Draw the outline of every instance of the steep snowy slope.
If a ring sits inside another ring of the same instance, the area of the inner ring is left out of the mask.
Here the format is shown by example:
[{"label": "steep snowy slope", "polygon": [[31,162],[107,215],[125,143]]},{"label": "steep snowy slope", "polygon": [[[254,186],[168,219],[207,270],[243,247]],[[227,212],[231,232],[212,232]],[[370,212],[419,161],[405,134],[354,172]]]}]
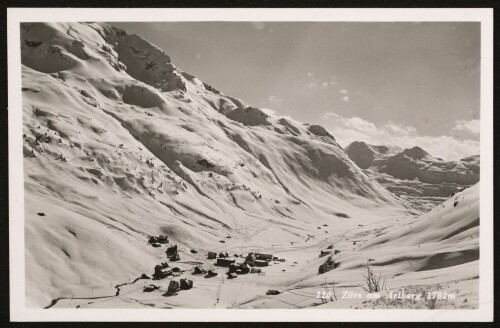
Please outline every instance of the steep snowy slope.
[{"label": "steep snowy slope", "polygon": [[[343,235],[328,239],[315,246],[320,249],[327,250],[326,245],[333,245],[336,251],[332,257],[339,266],[334,270],[318,275],[314,270],[325,261],[325,257],[313,259],[310,255],[307,266],[313,268],[301,270],[301,276],[295,284],[284,284],[283,293],[271,299],[261,295],[249,298],[238,305],[242,307],[281,307],[298,308],[312,306],[339,308],[440,308],[473,308],[478,306],[479,224],[479,183],[462,192],[458,193],[428,213],[420,216],[391,220],[346,231]],[[344,291],[364,295],[363,287],[367,264],[386,287],[379,292],[383,296],[379,299],[355,298],[345,297]],[[323,291],[328,287],[330,292],[335,291],[337,299],[333,301],[321,302],[315,296],[318,291]],[[421,299],[414,301],[406,299],[392,299],[387,296],[391,293],[395,294],[401,292],[422,295]],[[451,294],[453,298],[442,298],[432,301],[423,297],[429,292]]]},{"label": "steep snowy slope", "polygon": [[[204,258],[207,250],[220,249],[234,242],[252,242],[262,247],[279,242],[303,241],[317,225],[326,224],[348,228],[363,222],[411,212],[409,206],[382,187],[353,163],[331,135],[319,126],[311,126],[272,116],[220,92],[211,86],[176,68],[164,52],[141,38],[105,24],[88,23],[48,24],[35,23],[21,25],[23,104],[27,299],[30,306],[46,306],[52,299],[101,290],[152,271],[155,264],[164,259],[164,250],[147,245],[148,236],[166,233],[173,244],[177,242],[182,261],[187,264]],[[198,255],[189,249],[198,249]]]},{"label": "steep snowy slope", "polygon": [[366,173],[375,179],[387,189],[397,195],[404,197],[416,207],[424,210],[428,210],[446,199],[451,195],[478,182],[480,174],[479,169],[480,162],[479,155],[467,157],[457,161],[446,161],[432,156],[419,147],[401,150],[393,149],[383,146],[375,146],[356,141],[347,146],[345,150],[351,159],[362,169],[366,169]]}]

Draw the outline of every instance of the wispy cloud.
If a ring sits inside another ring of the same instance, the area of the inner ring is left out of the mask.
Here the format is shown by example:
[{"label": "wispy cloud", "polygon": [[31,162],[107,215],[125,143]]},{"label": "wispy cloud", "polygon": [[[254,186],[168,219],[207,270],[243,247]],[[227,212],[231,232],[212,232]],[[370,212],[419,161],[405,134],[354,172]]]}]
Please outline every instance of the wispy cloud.
[{"label": "wispy cloud", "polygon": [[340,89],[339,91],[338,89],[338,93],[342,96],[341,97],[340,99],[344,102],[349,102],[350,98],[348,95],[349,93],[349,91],[345,89]]},{"label": "wispy cloud", "polygon": [[269,96],[268,100],[271,105],[280,107],[283,101],[282,99],[277,97],[273,95],[272,95],[270,96]]},{"label": "wispy cloud", "polygon": [[269,101],[273,102],[277,102],[281,103],[282,101],[283,100],[273,95],[272,95],[268,97]]},{"label": "wispy cloud", "polygon": [[318,81],[314,74],[312,72],[308,72],[307,75],[307,79],[304,85],[305,85],[306,88],[312,89],[318,86]]},{"label": "wispy cloud", "polygon": [[323,79],[318,79],[315,75],[315,74],[311,72],[307,72],[307,78],[304,84],[305,87],[311,89],[318,87],[326,88],[330,88],[331,86],[336,85],[336,77],[331,75],[330,79],[328,79],[321,81]]},{"label": "wispy cloud", "polygon": [[271,116],[275,116],[276,115],[276,111],[272,109],[268,108],[259,108],[260,110],[266,114]]},{"label": "wispy cloud", "polygon": [[322,81],[324,82],[320,83],[323,88],[329,88],[331,86],[336,84],[336,79],[335,81],[336,77],[335,76],[331,76],[330,80]]},{"label": "wispy cloud", "polygon": [[459,140],[450,136],[432,136],[420,135],[416,127],[396,123],[391,121],[381,125],[377,125],[369,121],[356,116],[352,117],[344,117],[333,112],[326,112],[323,116],[323,121],[325,126],[343,147],[354,141],[363,141],[371,144],[393,146],[398,146],[404,148],[410,148],[415,146],[419,146],[435,156],[450,160],[455,160],[463,158],[467,156],[479,154],[479,141],[470,139]]},{"label": "wispy cloud", "polygon": [[475,119],[469,121],[463,120],[459,120],[455,121],[455,125],[453,128],[454,131],[470,133],[468,134],[475,136],[479,136],[480,132],[480,121]]},{"label": "wispy cloud", "polygon": [[398,124],[391,121],[390,121],[384,125],[388,132],[394,133],[396,135],[409,136],[407,135],[417,134],[417,130],[415,127]]}]

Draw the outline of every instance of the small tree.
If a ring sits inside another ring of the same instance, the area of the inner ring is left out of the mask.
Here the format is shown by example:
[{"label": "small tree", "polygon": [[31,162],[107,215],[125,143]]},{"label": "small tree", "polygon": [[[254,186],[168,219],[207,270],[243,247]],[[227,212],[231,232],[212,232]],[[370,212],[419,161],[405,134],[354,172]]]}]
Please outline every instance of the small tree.
[{"label": "small tree", "polygon": [[367,264],[363,266],[366,268],[367,274],[363,275],[364,279],[364,284],[359,284],[360,287],[367,293],[379,292],[383,290],[385,290],[385,279],[382,280],[381,274],[380,273],[377,277],[370,265],[367,262]]}]

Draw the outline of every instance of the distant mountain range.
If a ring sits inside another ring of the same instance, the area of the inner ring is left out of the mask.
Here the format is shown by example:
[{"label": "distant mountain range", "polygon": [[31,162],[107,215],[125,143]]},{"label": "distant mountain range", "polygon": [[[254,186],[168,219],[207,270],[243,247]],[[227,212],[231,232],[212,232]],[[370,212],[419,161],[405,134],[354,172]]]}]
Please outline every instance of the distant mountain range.
[{"label": "distant mountain range", "polygon": [[[480,177],[480,159],[479,155],[467,157],[457,161],[446,161],[432,156],[420,147],[405,149],[371,145],[357,141],[348,145],[345,150],[351,159],[361,168],[389,190],[396,194],[406,196],[420,207],[428,201],[433,205],[441,202],[455,192],[478,182]],[[430,208],[426,204],[423,208]]]}]

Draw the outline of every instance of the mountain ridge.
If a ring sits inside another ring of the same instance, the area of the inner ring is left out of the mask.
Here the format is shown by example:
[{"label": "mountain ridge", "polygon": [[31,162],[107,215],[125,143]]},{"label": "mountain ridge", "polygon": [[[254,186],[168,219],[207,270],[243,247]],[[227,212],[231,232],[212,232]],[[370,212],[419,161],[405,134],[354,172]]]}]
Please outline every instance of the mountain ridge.
[{"label": "mountain ridge", "polygon": [[[445,200],[451,195],[463,189],[471,186],[479,182],[480,174],[480,160],[479,155],[466,157],[457,161],[446,161],[432,156],[423,149],[417,146],[401,150],[396,148],[391,150],[385,146],[374,146],[363,142],[355,141],[345,148],[347,154],[356,164],[390,191],[411,201],[414,206],[426,211]],[[382,152],[378,150],[382,147]]]}]

